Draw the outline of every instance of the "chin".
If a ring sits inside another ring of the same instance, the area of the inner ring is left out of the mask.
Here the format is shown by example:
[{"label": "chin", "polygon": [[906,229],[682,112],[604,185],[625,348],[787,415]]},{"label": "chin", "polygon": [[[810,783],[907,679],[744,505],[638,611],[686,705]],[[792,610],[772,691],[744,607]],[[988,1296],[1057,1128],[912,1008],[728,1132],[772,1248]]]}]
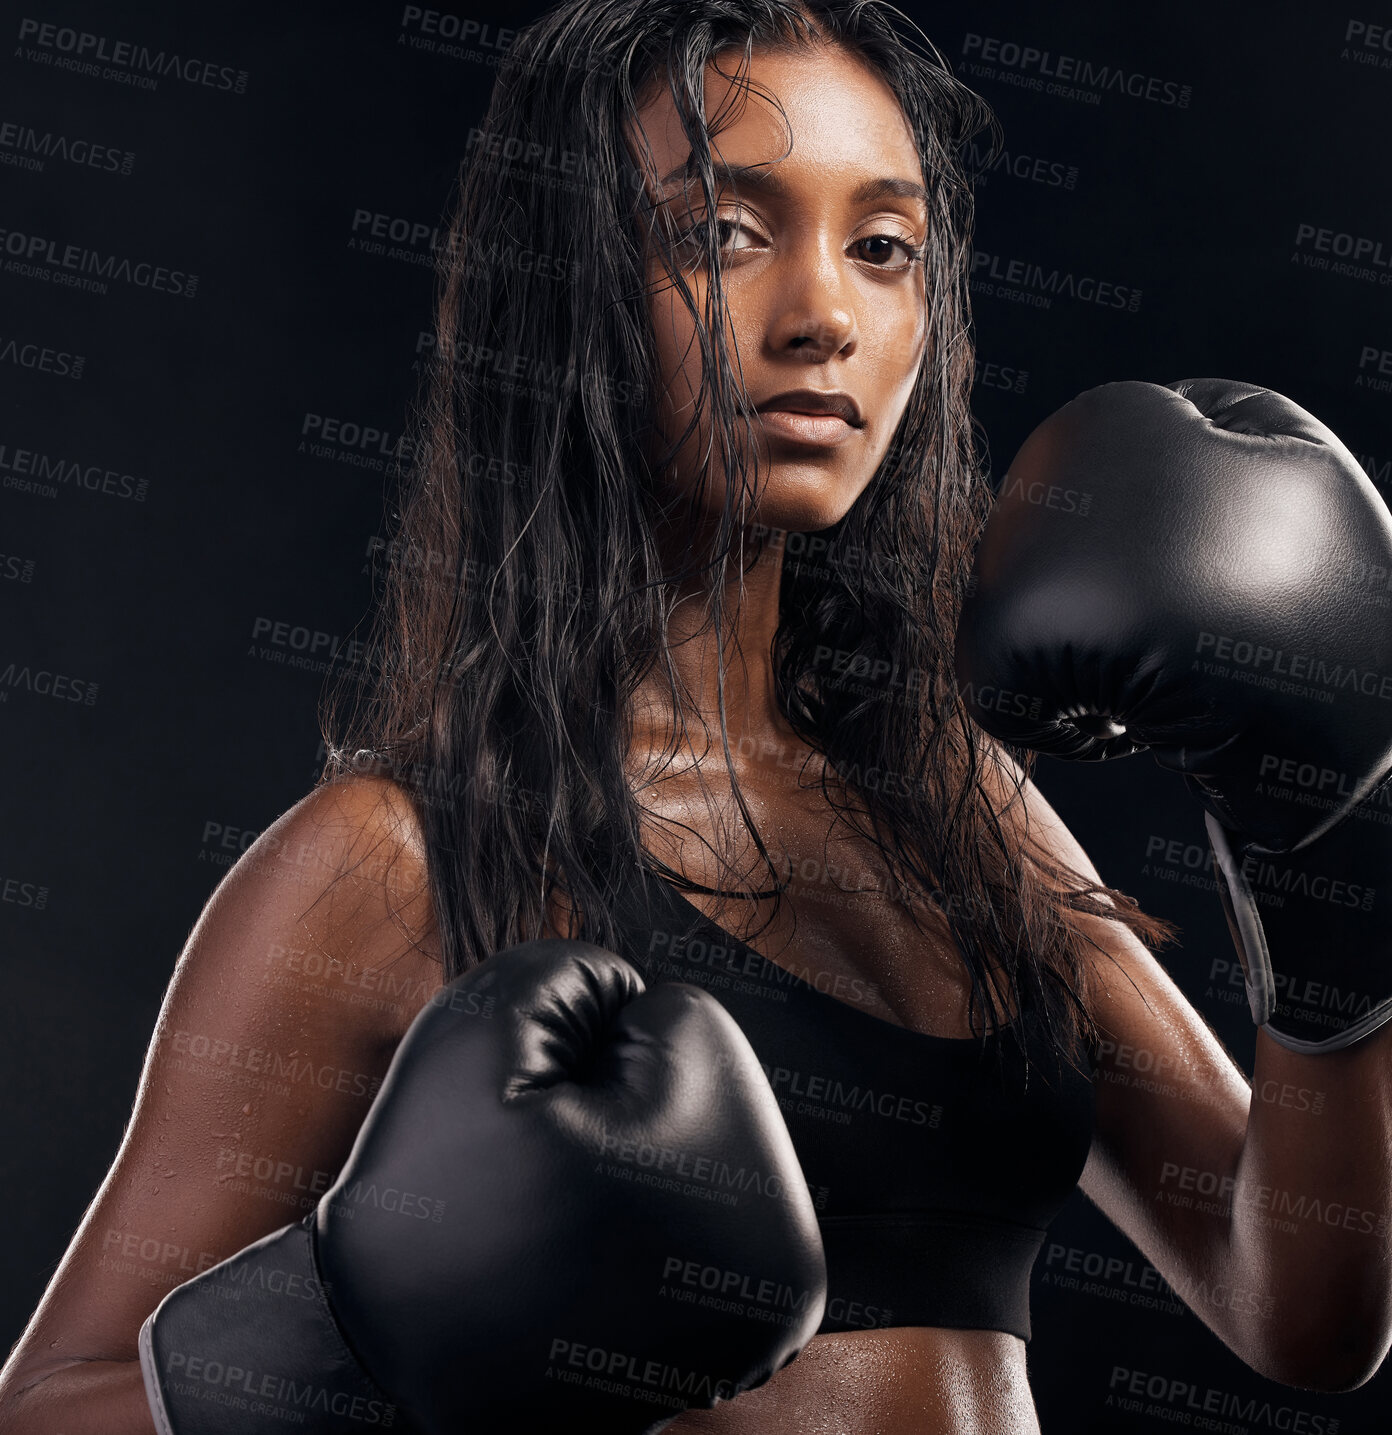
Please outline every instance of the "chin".
[{"label": "chin", "polygon": [[779,464],[768,480],[752,516],[755,523],[792,532],[810,532],[828,528],[843,518],[866,487],[866,482],[835,474],[816,466]]}]

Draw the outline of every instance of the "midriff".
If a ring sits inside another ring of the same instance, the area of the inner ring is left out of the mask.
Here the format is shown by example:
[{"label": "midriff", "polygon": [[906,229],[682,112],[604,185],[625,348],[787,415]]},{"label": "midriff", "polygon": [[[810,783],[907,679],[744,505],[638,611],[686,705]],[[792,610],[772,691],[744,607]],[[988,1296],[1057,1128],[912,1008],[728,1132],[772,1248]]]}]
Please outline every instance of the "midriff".
[{"label": "midriff", "polygon": [[663,1427],[663,1435],[1039,1435],[1039,1426],[1027,1378],[1025,1342],[1006,1332],[919,1327],[890,1328],[815,1336],[794,1361],[761,1386],[708,1410],[687,1410]]}]

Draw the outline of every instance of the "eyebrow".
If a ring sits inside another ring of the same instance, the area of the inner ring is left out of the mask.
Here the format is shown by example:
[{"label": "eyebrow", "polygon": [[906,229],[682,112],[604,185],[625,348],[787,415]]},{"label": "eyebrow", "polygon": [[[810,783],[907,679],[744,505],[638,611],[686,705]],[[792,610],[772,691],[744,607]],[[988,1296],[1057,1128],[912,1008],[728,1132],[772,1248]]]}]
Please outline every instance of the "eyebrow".
[{"label": "eyebrow", "polygon": [[[787,195],[787,183],[768,165],[732,165],[713,160],[712,169],[718,184],[726,183],[779,197]],[[864,203],[888,196],[918,200],[926,206],[930,203],[928,193],[921,183],[900,178],[883,177],[864,181],[853,190],[850,197],[853,203]],[[684,187],[696,178],[692,156],[660,180],[664,190],[680,182]]]}]

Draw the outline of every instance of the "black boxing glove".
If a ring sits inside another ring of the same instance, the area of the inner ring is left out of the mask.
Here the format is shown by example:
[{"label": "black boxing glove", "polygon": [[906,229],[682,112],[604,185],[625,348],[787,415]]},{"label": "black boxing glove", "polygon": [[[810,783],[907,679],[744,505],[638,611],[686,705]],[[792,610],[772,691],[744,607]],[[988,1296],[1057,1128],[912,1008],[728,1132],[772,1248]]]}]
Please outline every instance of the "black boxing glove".
[{"label": "black boxing glove", "polygon": [[1386,781],[1392,769],[1392,516],[1351,453],[1330,430],[1286,397],[1250,384],[1203,378],[1166,385],[1117,382],[1087,391],[1032,432],[1008,472],[980,544],[957,638],[956,674],[969,710],[983,728],[1007,742],[1068,758],[1103,759],[1149,748],[1160,765],[1180,772],[1205,810],[1217,883],[1239,955],[1253,1017],[1281,1044],[1303,1051],[1336,1050],[1392,1017],[1392,838]]},{"label": "black boxing glove", "polygon": [[[1390,777],[1327,833],[1292,852],[1275,855],[1204,814],[1218,876],[1217,887],[1238,954],[1253,1020],[1284,1047],[1309,1054],[1342,1049],[1375,1030],[1392,1017],[1392,978],[1387,965],[1392,952],[1392,827],[1392,781]],[[1287,789],[1296,800],[1314,795],[1298,784]],[[1336,781],[1338,774],[1326,767],[1320,775]]]},{"label": "black boxing glove", "polygon": [[[707,1407],[760,1384],[793,1358],[819,1327],[825,1302],[825,1262],[812,1201],[774,1095],[741,1029],[713,996],[690,984],[645,985],[624,959],[586,942],[546,938],[509,949],[438,991],[406,1032],[340,1176],[312,1214],[171,1291],[142,1326],[139,1357],[158,1430],[216,1435],[285,1423],[310,1432],[387,1428],[455,1435],[552,1429],[610,1435],[658,1429],[686,1407]],[[743,1310],[693,1295],[686,1273],[716,1269],[773,1296]]]}]

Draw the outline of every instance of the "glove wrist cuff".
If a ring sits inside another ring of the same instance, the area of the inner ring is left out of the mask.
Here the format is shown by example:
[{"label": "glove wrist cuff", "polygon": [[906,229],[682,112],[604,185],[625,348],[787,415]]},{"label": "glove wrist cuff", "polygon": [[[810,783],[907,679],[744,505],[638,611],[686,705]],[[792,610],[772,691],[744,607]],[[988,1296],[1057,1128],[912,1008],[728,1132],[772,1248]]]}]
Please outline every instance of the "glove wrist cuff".
[{"label": "glove wrist cuff", "polygon": [[1275,1041],[1290,1050],[1317,1055],[1346,1048],[1392,1019],[1392,811],[1365,801],[1324,836],[1289,853],[1273,855],[1224,826],[1210,811],[1205,816],[1217,887],[1240,963],[1251,1016]]},{"label": "glove wrist cuff", "polygon": [[315,1256],[312,1213],[300,1222],[267,1236],[170,1292],[143,1324],[139,1336],[139,1357],[148,1401],[158,1435],[230,1435],[250,1428],[304,1432],[308,1435],[361,1431],[413,1432],[419,1428],[371,1379],[348,1345],[328,1303]]}]

